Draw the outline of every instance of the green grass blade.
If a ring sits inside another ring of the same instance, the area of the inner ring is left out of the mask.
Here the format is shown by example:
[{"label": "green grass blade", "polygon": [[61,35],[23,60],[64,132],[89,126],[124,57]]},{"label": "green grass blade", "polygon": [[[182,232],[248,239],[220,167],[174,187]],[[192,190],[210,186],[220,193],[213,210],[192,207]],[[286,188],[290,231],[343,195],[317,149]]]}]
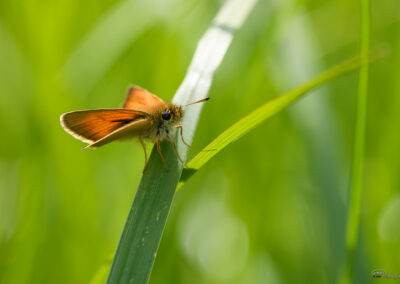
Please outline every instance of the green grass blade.
[{"label": "green grass blade", "polygon": [[364,159],[366,124],[367,99],[369,66],[367,57],[370,39],[370,0],[361,0],[361,50],[360,50],[362,65],[360,69],[359,80],[358,97],[356,117],[355,134],[353,149],[353,155],[351,173],[350,196],[350,200],[347,219],[346,246],[346,257],[344,273],[341,277],[341,283],[351,283],[354,267],[354,261],[356,249],[358,241],[360,218],[362,191],[362,186]]},{"label": "green grass blade", "polygon": [[[189,178],[196,172],[206,163],[218,153],[231,143],[237,140],[244,135],[257,126],[265,120],[289,106],[306,94],[307,92],[332,79],[355,69],[362,63],[360,57],[355,57],[344,62],[328,70],[306,83],[297,88],[290,91],[266,103],[248,115],[241,119],[222,133],[208,145],[187,164],[183,172],[178,188],[180,188],[184,183]],[[373,57],[378,56],[378,51]]]},{"label": "green grass blade", "polygon": [[[169,168],[168,172],[165,171],[157,151],[153,149],[146,171],[143,176],[127,219],[111,268],[107,283],[147,283],[150,275],[160,241],[176,188],[182,172],[183,166],[177,159],[176,155],[170,143],[165,142],[161,144],[166,162]],[[183,104],[206,96],[212,81],[213,74],[220,64],[232,40],[234,31],[240,27],[256,1],[250,1],[230,0],[225,3],[216,17],[213,24],[207,31],[199,43],[186,77],[174,97],[173,102],[179,104]],[[182,123],[185,139],[191,142],[203,104],[197,104],[187,108],[185,117]],[[175,140],[182,159],[186,160],[187,148],[176,135]]]}]

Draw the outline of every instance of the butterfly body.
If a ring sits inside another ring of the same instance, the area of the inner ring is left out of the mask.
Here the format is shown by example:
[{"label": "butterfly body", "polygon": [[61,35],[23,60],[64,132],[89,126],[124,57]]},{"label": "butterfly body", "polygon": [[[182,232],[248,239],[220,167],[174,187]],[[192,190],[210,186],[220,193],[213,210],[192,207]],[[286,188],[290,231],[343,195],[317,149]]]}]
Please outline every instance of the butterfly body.
[{"label": "butterfly body", "polygon": [[[182,107],[171,103],[166,103],[158,97],[139,87],[134,86],[129,89],[127,97],[122,108],[112,109],[100,109],[76,111],[71,112],[61,115],[60,119],[62,127],[70,134],[74,137],[84,142],[89,143],[84,149],[89,148],[96,148],[104,145],[116,140],[120,140],[134,137],[138,137],[143,147],[145,155],[145,169],[147,164],[147,155],[143,138],[148,139],[157,144],[157,149],[166,169],[167,167],[163,156],[161,152],[160,142],[164,140],[169,140],[173,145],[178,158],[182,161],[176,148],[172,135],[179,127],[182,141],[187,145],[183,138],[182,127],[180,124],[184,114]],[[208,98],[195,102],[196,103],[208,100]]]}]

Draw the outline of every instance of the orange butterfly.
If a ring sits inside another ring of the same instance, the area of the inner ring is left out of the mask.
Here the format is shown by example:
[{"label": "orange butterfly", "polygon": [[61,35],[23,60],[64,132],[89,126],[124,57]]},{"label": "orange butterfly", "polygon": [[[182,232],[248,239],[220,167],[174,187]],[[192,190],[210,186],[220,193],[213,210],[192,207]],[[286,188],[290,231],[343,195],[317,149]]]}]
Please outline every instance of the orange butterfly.
[{"label": "orange butterfly", "polygon": [[180,124],[184,114],[182,107],[206,101],[210,98],[205,98],[192,103],[180,106],[165,102],[155,95],[137,86],[133,86],[129,90],[125,101],[122,108],[85,110],[69,112],[61,115],[60,119],[63,129],[75,138],[90,144],[82,149],[100,147],[115,140],[133,137],[138,137],[141,144],[144,150],[145,158],[145,165],[143,171],[146,169],[148,159],[143,138],[148,139],[157,144],[157,149],[163,162],[165,169],[168,170],[165,160],[161,152],[160,142],[164,140],[170,140],[173,146],[179,160],[183,162],[179,155],[174,141],[172,135],[176,129],[180,129],[180,135],[184,143],[189,146],[183,139],[182,128]]}]

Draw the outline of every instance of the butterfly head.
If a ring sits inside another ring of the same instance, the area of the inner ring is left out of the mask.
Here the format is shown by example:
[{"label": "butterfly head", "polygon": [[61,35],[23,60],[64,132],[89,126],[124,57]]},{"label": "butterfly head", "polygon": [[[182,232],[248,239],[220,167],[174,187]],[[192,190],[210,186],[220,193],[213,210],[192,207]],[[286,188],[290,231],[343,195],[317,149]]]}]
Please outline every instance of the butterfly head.
[{"label": "butterfly head", "polygon": [[184,111],[183,111],[181,106],[177,106],[173,104],[169,104],[165,106],[161,113],[161,118],[163,122],[164,125],[174,125],[178,124],[181,120],[184,114]]},{"label": "butterfly head", "polygon": [[185,107],[194,104],[207,101],[210,98],[205,98],[188,104],[177,106],[179,105],[171,104],[167,104],[163,105],[161,109],[160,108],[159,116],[161,123],[159,124],[161,127],[168,128],[175,126],[179,124],[183,117],[184,113],[183,107]]}]

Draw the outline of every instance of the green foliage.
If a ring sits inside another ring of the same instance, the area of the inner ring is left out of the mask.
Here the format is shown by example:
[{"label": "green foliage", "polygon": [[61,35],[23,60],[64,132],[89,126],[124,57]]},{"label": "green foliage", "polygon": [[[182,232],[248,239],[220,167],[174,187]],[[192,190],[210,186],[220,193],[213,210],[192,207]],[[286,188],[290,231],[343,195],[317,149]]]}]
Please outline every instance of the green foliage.
[{"label": "green foliage", "polygon": [[[135,141],[114,143],[93,151],[80,151],[84,144],[65,133],[59,125],[59,115],[71,110],[120,106],[129,85],[137,83],[169,102],[185,77],[197,44],[224,2],[217,0],[87,0],[33,1],[0,1],[0,242],[0,283],[104,283],[136,190],[141,181],[144,158],[140,144]],[[357,103],[358,73],[352,73],[330,81],[273,117],[221,151],[185,183],[184,189],[175,194],[150,278],[150,283],[336,283],[346,257],[346,232]],[[267,102],[302,84],[360,50],[360,1],[309,1],[260,1],[238,32],[215,75],[209,91],[210,101],[205,104],[194,135],[189,127],[184,129],[185,138],[193,136],[190,149],[180,149],[189,161],[228,127]],[[399,274],[400,236],[395,226],[399,218],[400,96],[399,44],[400,17],[398,0],[371,2],[370,47],[385,44],[391,47],[391,55],[369,66],[369,70],[364,157],[357,243],[354,255],[353,282],[372,283],[371,271],[380,268],[393,275]],[[195,105],[187,108],[186,116],[198,110]],[[167,154],[170,150],[168,143],[162,146]],[[182,99],[192,99],[182,90]],[[178,166],[171,156],[170,167]],[[165,179],[165,170],[161,168],[159,175]],[[155,155],[153,167],[160,159]]]},{"label": "green foliage", "polygon": [[182,175],[180,186],[206,163],[219,152],[233,142],[237,140],[264,121],[292,104],[298,100],[309,91],[334,78],[355,69],[361,64],[361,60],[358,58],[353,58],[321,74],[303,85],[288,92],[266,103],[237,122],[222,133],[195,156],[186,166]]},{"label": "green foliage", "polygon": [[369,66],[366,58],[370,43],[370,0],[360,0],[361,6],[361,48],[360,52],[363,63],[360,69],[358,90],[357,109],[352,164],[351,174],[350,197],[349,210],[347,220],[346,249],[346,258],[344,270],[344,276],[342,276],[341,283],[352,283],[355,263],[355,255],[359,237],[359,229],[361,217],[361,204],[363,188],[363,179],[364,165],[366,125],[367,107],[367,99],[369,70]]}]

